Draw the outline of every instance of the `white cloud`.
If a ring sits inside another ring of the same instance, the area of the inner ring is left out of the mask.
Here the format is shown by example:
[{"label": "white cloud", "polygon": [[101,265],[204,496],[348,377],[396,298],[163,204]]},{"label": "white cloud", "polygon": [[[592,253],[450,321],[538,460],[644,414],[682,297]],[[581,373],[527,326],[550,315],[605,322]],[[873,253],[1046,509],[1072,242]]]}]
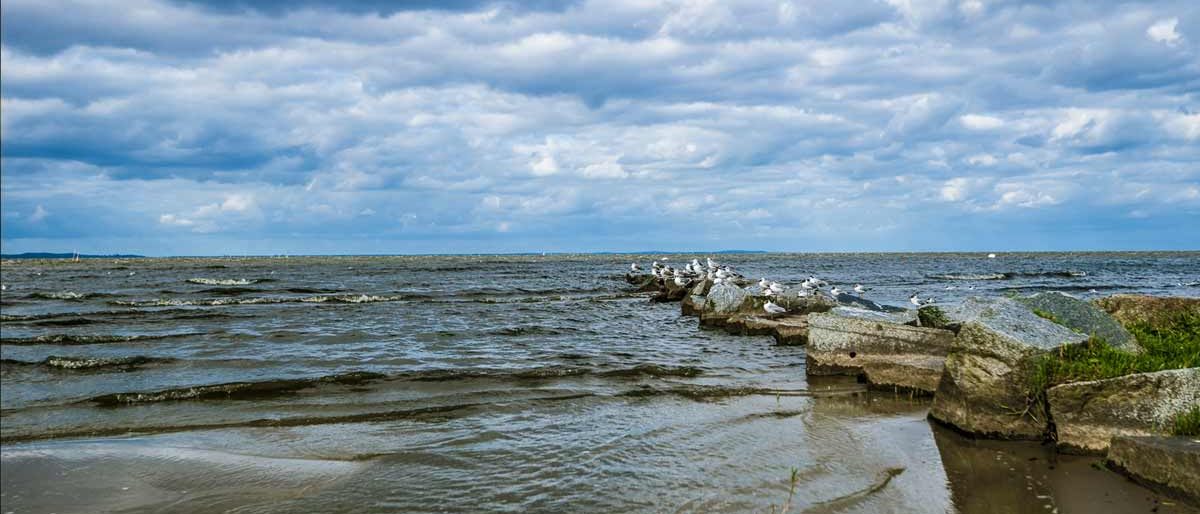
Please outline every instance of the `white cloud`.
[{"label": "white cloud", "polygon": [[947,181],[943,184],[940,190],[940,196],[942,200],[950,202],[957,202],[965,200],[968,195],[969,181],[964,178],[955,178]]},{"label": "white cloud", "polygon": [[967,114],[959,117],[960,123],[965,127],[972,130],[991,130],[1004,126],[1004,121],[998,117],[974,114]]},{"label": "white cloud", "polygon": [[1176,30],[1178,18],[1163,19],[1158,21],[1146,29],[1146,36],[1154,41],[1170,45],[1176,45],[1181,41],[1182,37]]}]

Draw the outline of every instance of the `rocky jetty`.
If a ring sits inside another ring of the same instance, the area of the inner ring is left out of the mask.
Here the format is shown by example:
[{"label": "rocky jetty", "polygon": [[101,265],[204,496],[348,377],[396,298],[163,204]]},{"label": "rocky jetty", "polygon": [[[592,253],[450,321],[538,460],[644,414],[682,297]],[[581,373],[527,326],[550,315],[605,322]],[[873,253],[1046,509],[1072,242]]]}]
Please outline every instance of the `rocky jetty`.
[{"label": "rocky jetty", "polygon": [[[1195,345],[1200,334],[1191,334],[1200,316],[1200,299],[1117,295],[1089,302],[1058,292],[999,298],[972,297],[953,307],[925,306],[916,311],[886,306],[844,292],[817,290],[827,285],[811,277],[797,292],[764,280],[756,285],[721,268],[724,278],[693,261],[684,279],[662,273],[666,268],[655,265],[656,275],[629,274],[625,279],[640,292],[654,293],[652,301],[680,301],[682,315],[698,317],[700,326],[743,335],[771,335],[778,344],[806,344],[807,375],[853,375],[875,387],[900,389],[934,396],[928,417],[959,431],[987,438],[1055,441],[1060,451],[1107,454],[1108,465],[1142,482],[1194,501],[1200,497],[1200,439],[1168,436],[1177,417],[1200,407],[1200,367],[1118,375],[1134,358],[1169,359],[1169,365],[1150,360],[1150,370],[1179,365],[1176,345]],[[1103,355],[1119,364],[1101,370],[1099,362],[1068,360]],[[1153,346],[1138,341],[1147,332],[1168,334]],[[1071,371],[1051,378],[1051,364]],[[1104,379],[1085,380],[1078,377],[1098,374]]]},{"label": "rocky jetty", "polygon": [[1068,383],[1049,388],[1047,395],[1051,418],[1055,426],[1059,448],[1069,451],[1101,453],[1108,449],[1111,441],[1115,436],[1137,436],[1166,435],[1175,417],[1200,405],[1200,368],[1188,368],[1146,373],[1139,373],[1102,380]]}]

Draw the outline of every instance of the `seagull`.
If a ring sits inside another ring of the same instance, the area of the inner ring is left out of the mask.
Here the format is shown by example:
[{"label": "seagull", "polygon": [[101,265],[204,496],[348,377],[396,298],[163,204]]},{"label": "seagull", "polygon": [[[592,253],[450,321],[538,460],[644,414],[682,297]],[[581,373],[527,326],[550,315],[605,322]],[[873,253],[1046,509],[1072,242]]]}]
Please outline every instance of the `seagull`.
[{"label": "seagull", "polygon": [[767,301],[764,305],[764,310],[769,314],[781,314],[786,313],[786,309],[778,305],[771,301]]},{"label": "seagull", "polygon": [[767,289],[763,289],[761,293],[764,296],[774,296],[776,292],[768,288]]},{"label": "seagull", "polygon": [[769,288],[770,286],[770,281],[769,283],[765,277],[758,282],[759,287],[765,289]]},{"label": "seagull", "polygon": [[861,285],[861,284],[857,284],[853,287],[853,291],[857,293],[861,294],[865,293],[868,289]]},{"label": "seagull", "polygon": [[768,289],[774,293],[780,293],[784,292],[784,288],[779,283],[775,282],[769,282]]},{"label": "seagull", "polygon": [[992,259],[996,258],[996,254],[994,253],[990,253],[986,256],[990,259]]},{"label": "seagull", "polygon": [[632,273],[633,272],[640,272],[641,270],[637,263],[631,263],[630,268]]},{"label": "seagull", "polygon": [[842,293],[842,291],[836,286],[830,290],[830,294],[835,297],[836,297]]},{"label": "seagull", "polygon": [[678,286],[682,287],[686,285],[689,281],[687,279],[680,277],[675,277],[674,279],[674,283]]},{"label": "seagull", "polygon": [[707,267],[711,269],[713,269],[717,267],[717,263],[710,258],[706,258]]},{"label": "seagull", "polygon": [[128,275],[129,276],[134,276],[136,273],[136,271],[130,271]]},{"label": "seagull", "polygon": [[914,305],[919,307],[933,304],[935,299],[929,298],[923,299],[919,298],[917,293],[915,293],[909,297],[909,302]]},{"label": "seagull", "polygon": [[803,289],[797,292],[797,297],[806,297],[810,295],[806,289]]}]

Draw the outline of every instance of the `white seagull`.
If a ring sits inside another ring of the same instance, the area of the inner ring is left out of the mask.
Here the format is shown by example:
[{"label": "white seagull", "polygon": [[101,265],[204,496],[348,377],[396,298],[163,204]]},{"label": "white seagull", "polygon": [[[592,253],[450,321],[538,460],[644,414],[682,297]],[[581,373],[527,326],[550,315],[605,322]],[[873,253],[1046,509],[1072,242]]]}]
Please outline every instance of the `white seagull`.
[{"label": "white seagull", "polygon": [[934,298],[927,298],[923,299],[919,298],[917,293],[910,296],[909,301],[912,304],[919,307],[934,304]]},{"label": "white seagull", "polygon": [[857,284],[853,287],[853,291],[857,293],[861,294],[865,293],[868,289],[861,285],[861,284]]},{"label": "white seagull", "polygon": [[685,286],[688,282],[688,280],[684,278],[680,277],[675,277],[674,279],[674,283],[678,286],[682,287]]},{"label": "white seagull", "polygon": [[835,297],[836,297],[842,293],[842,291],[836,286],[835,286],[830,290],[830,294]]},{"label": "white seagull", "polygon": [[783,286],[776,282],[769,282],[768,289],[774,293],[780,293],[784,292]]},{"label": "white seagull", "polygon": [[764,276],[758,283],[759,287],[765,289],[770,287],[770,283]]},{"label": "white seagull", "polygon": [[631,263],[630,268],[632,273],[633,272],[640,272],[641,270],[637,263]]},{"label": "white seagull", "polygon": [[769,314],[782,314],[786,312],[785,308],[778,305],[771,301],[767,301],[764,305],[764,310]]}]

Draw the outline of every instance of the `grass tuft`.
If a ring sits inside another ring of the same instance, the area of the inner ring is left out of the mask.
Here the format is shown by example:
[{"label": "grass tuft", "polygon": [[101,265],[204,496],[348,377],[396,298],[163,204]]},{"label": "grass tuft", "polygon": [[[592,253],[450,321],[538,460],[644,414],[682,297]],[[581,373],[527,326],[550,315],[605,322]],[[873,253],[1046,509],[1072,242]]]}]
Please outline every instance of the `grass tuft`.
[{"label": "grass tuft", "polygon": [[1046,311],[1036,308],[1031,310],[1035,315],[1055,323],[1061,324],[1056,316]]},{"label": "grass tuft", "polygon": [[1080,345],[1065,347],[1055,354],[1044,355],[1035,362],[1027,379],[1031,401],[1038,402],[1043,399],[1046,389],[1062,383],[1105,379],[1135,373],[1152,372],[1173,369],[1200,367],[1200,315],[1190,312],[1176,314],[1165,322],[1154,326],[1144,323],[1131,325],[1128,329],[1145,351],[1137,354],[1114,349],[1098,338],[1093,338]]},{"label": "grass tuft", "polygon": [[1180,414],[1175,418],[1171,433],[1178,436],[1200,436],[1200,404],[1190,410]]}]

